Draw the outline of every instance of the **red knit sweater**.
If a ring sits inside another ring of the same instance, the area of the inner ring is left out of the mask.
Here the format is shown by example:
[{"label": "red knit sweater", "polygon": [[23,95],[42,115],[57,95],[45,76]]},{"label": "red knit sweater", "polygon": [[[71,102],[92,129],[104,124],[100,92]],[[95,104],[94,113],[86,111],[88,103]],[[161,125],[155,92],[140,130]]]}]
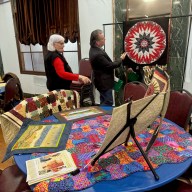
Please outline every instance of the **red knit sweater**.
[{"label": "red knit sweater", "polygon": [[65,71],[63,63],[63,61],[59,58],[58,57],[54,60],[53,65],[54,67],[58,76],[60,76],[62,78],[67,80],[78,81],[79,77],[79,75],[77,74],[70,73]]}]

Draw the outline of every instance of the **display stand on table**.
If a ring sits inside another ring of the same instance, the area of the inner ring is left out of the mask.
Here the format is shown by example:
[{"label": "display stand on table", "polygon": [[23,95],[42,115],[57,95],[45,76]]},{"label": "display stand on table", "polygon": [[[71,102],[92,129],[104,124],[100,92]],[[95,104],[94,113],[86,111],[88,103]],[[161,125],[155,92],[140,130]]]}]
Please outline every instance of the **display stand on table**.
[{"label": "display stand on table", "polygon": [[[159,128],[161,127],[161,120],[157,127],[145,151],[142,148],[135,135],[139,132],[137,127],[142,127],[140,131],[152,124],[157,117],[161,112],[163,108],[166,94],[165,93],[158,93],[153,95],[134,102],[130,101],[122,106],[115,108],[113,112],[112,117],[108,131],[107,131],[105,139],[100,149],[96,155],[95,155],[91,161],[92,167],[98,159],[104,154],[119,145],[124,144],[127,146],[128,141],[131,136],[139,149],[155,178],[158,181],[159,177],[155,171],[149,160],[147,156],[146,151],[148,152],[153,144],[157,136]],[[152,118],[147,119],[145,114],[149,114],[149,110]],[[157,102],[159,104],[156,109]],[[118,121],[120,117],[121,117],[121,121]],[[127,114],[126,115],[122,117],[123,114]],[[115,128],[120,127],[118,130]],[[117,121],[119,122],[117,126]],[[154,108],[154,110],[151,109]],[[136,131],[135,129],[136,126]]]}]

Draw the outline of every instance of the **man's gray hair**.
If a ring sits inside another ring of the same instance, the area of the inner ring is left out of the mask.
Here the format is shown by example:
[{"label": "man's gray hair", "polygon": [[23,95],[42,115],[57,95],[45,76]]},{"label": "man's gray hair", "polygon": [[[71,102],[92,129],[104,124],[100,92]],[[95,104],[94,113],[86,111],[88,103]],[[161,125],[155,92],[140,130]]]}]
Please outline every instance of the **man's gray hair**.
[{"label": "man's gray hair", "polygon": [[98,30],[94,30],[91,34],[90,39],[90,44],[91,48],[93,46],[95,46],[97,40],[98,42],[99,38],[99,34],[103,33],[103,31],[99,29],[96,29]]}]

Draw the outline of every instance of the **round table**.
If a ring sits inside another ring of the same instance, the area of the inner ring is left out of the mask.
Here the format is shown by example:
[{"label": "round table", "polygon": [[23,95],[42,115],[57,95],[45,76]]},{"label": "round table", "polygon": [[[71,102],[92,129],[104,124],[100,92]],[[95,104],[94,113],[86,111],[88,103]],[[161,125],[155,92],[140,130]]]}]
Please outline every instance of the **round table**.
[{"label": "round table", "polygon": [[[155,180],[154,176],[151,171],[139,172],[134,173],[127,177],[122,179],[110,181],[102,181],[95,184],[91,187],[84,190],[80,190],[83,192],[103,192],[101,191],[109,192],[114,191],[123,192],[127,191],[132,192],[140,192],[154,189],[164,185],[174,180],[184,173],[190,166],[192,162],[192,158],[190,158],[184,162],[176,164],[164,164],[157,168],[156,171],[160,178],[159,181]],[[30,159],[31,154],[24,154],[20,155],[14,155],[14,158],[16,163],[21,170],[26,174],[26,167],[25,162]]]}]

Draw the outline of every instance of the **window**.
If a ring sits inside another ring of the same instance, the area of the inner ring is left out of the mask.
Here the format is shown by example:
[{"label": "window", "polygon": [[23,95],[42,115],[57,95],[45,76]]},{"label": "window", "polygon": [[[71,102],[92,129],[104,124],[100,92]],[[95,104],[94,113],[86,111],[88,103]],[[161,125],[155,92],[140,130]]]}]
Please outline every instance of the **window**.
[{"label": "window", "polygon": [[78,73],[79,71],[78,63],[79,59],[78,54],[78,42],[76,41],[75,43],[71,43],[69,40],[67,44],[65,44],[64,51],[64,56],[72,69],[73,73]]},{"label": "window", "polygon": [[26,73],[36,73],[34,72],[40,73],[45,72],[44,63],[43,47],[42,46],[38,44],[34,45],[25,45],[20,43],[20,55],[21,63],[20,68],[21,66],[21,72]]},{"label": "window", "polygon": [[[44,61],[44,56],[46,53],[46,47],[42,46],[38,44],[34,45],[26,45],[19,43],[20,47],[20,63],[21,73],[28,74],[43,75],[45,74]],[[78,73],[78,45],[77,47],[78,43],[77,42],[73,43],[72,44],[69,40],[67,44],[66,42],[64,49],[64,53],[63,53],[67,61],[71,67],[73,72],[76,73]]]},{"label": "window", "polygon": [[20,68],[21,73],[30,74],[40,75],[45,74],[44,63],[44,56],[47,52],[46,47],[47,39],[51,34],[56,33],[60,34],[73,43],[67,43],[67,47],[64,54],[71,67],[77,72],[78,60],[78,43],[72,44],[78,41],[79,34],[78,13],[78,0],[64,0],[51,1],[43,0],[39,1],[11,0],[13,15],[15,28],[17,32],[16,34],[16,38],[18,41],[18,52],[19,56]]}]

